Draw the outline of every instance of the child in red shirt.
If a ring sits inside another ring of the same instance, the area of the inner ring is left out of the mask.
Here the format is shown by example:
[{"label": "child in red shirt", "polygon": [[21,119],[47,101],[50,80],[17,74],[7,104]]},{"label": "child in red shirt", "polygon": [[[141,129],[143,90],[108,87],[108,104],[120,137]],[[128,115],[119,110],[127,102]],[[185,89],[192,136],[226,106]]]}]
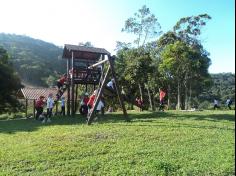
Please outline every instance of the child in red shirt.
[{"label": "child in red shirt", "polygon": [[36,113],[36,117],[35,115],[36,119],[37,121],[40,115],[41,115],[43,111],[43,107],[45,103],[44,97],[45,98],[44,96],[40,96],[36,101],[35,108],[37,112]]},{"label": "child in red shirt", "polygon": [[95,90],[91,96],[90,95],[89,100],[87,104],[88,108],[91,109],[93,108],[95,99],[96,97],[97,90]]},{"label": "child in red shirt", "polygon": [[84,95],[84,96],[81,102],[80,113],[83,115],[87,115],[88,111],[88,105],[87,105],[89,101],[88,93],[86,92]]},{"label": "child in red shirt", "polygon": [[63,87],[63,86],[65,83],[67,79],[67,75],[65,73],[61,78],[57,80],[57,86],[60,91],[61,87]]},{"label": "child in red shirt", "polygon": [[160,89],[159,88],[160,98],[160,104],[159,111],[164,111],[164,97],[166,96],[166,92],[164,90]]}]

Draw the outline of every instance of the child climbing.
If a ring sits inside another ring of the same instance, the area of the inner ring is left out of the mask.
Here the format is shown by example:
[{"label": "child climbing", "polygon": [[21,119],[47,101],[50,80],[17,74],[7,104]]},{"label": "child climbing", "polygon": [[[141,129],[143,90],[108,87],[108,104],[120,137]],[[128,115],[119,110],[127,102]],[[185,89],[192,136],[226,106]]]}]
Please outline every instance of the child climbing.
[{"label": "child climbing", "polygon": [[108,90],[114,94],[116,93],[115,88],[115,81],[113,77],[107,84],[106,87]]},{"label": "child climbing", "polygon": [[54,101],[58,101],[63,94],[64,92],[64,85],[66,84],[67,80],[67,74],[63,74],[65,75],[61,75],[63,76],[57,80],[57,83],[58,91],[56,95],[56,100]]},{"label": "child climbing", "polygon": [[57,85],[59,91],[62,87],[63,89],[63,87],[67,80],[67,74],[62,75],[57,81]]},{"label": "child climbing", "polygon": [[59,89],[56,95],[56,100],[55,101],[61,100],[60,99],[63,94],[63,91],[60,89]]},{"label": "child climbing", "polygon": [[[95,100],[96,98],[97,90],[95,90],[91,96],[90,95],[89,100],[87,104],[88,106],[88,115],[91,113],[94,107]],[[95,113],[96,115],[99,111],[100,112],[103,114],[104,114],[104,108],[105,104],[104,106],[104,101],[103,97],[101,97],[98,103]]]},{"label": "child climbing", "polygon": [[87,104],[89,112],[91,112],[92,109],[94,105],[95,97],[96,99],[97,90],[94,90],[93,94],[89,97],[89,100]]}]

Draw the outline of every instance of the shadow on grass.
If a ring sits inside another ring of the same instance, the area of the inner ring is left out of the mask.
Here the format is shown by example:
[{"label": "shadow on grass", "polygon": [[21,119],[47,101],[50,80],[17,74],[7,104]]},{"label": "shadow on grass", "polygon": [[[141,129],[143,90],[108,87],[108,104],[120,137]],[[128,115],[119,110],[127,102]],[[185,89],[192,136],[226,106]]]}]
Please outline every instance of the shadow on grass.
[{"label": "shadow on grass", "polygon": [[0,122],[0,133],[6,133],[10,134],[18,132],[31,132],[39,129],[45,126],[62,125],[76,125],[76,124],[80,125],[82,124],[86,124],[86,118],[79,115],[77,117],[77,115],[74,117],[60,117],[56,116],[51,118],[52,122],[50,123],[42,124],[41,122],[31,118],[31,119],[20,118],[18,119],[7,119],[9,120],[1,119]]},{"label": "shadow on grass", "polygon": [[[186,119],[193,120],[205,120],[218,122],[223,120],[226,121],[235,121],[235,115],[233,114],[225,113],[221,114],[217,114],[217,112],[212,113],[202,112],[193,112],[195,113],[187,112],[167,111],[163,112],[151,112],[133,113],[128,116],[131,121],[140,122],[150,122],[155,121],[158,119],[163,119],[163,118],[167,119],[188,120]],[[124,114],[111,114],[113,115],[108,115],[104,117],[97,122],[101,123],[117,123],[122,122],[126,120],[123,115]]]},{"label": "shadow on grass", "polygon": [[[163,118],[172,120],[176,119],[180,121],[189,119],[190,120],[205,120],[218,122],[223,120],[228,121],[235,121],[235,114],[223,113],[221,114],[216,112],[212,113],[198,112],[191,113],[187,112],[181,112],[167,111],[165,112],[154,112],[130,113],[128,116],[131,122],[138,123],[144,123],[138,125],[147,125],[146,122],[149,122],[148,126],[152,126],[151,122],[157,122],[157,119],[161,119]],[[53,117],[52,122],[47,124],[43,124],[39,121],[32,119],[23,119],[23,118],[8,120],[0,119],[0,133],[6,133],[10,134],[18,132],[29,132],[37,130],[45,126],[62,125],[86,125],[86,118],[79,115],[74,116],[76,117]],[[92,122],[97,124],[114,123],[124,123],[126,120],[122,113],[114,113],[112,114],[105,114],[105,116],[99,118]],[[166,125],[160,123],[163,123],[159,121],[159,122],[152,125]],[[199,128],[204,126],[195,126],[192,128]],[[215,128],[213,127],[205,126],[208,128]],[[175,126],[180,127],[180,124]],[[188,124],[186,127],[190,125]]]},{"label": "shadow on grass", "polygon": [[[218,112],[210,112],[213,114],[210,114],[206,112],[196,112],[192,113],[186,112],[176,112],[172,111],[170,112],[166,111],[168,112],[150,112],[146,114],[144,113],[138,113],[129,115],[130,120],[131,118],[131,123],[122,123],[125,119],[123,115],[121,114],[113,115],[108,118],[105,118],[97,122],[102,124],[105,123],[119,123],[119,125],[129,126],[133,126],[154,127],[160,127],[183,128],[204,129],[216,129],[233,131],[236,129],[226,126],[222,127],[209,124],[210,125],[201,125],[201,123],[198,124],[184,123],[183,124],[184,120],[201,121],[199,120],[215,122],[228,121],[235,121],[235,115],[233,114],[229,114],[225,113],[221,114],[215,114]],[[174,124],[166,124],[166,121],[157,121],[157,119],[167,119],[172,120],[174,119],[179,120]]]},{"label": "shadow on grass", "polygon": [[225,121],[235,121],[235,116],[234,114],[224,113],[221,114],[221,113],[214,112],[210,113],[204,113],[204,111],[199,113],[198,112],[190,113],[186,112],[182,114],[176,114],[178,119],[178,117],[181,118],[186,119],[201,120],[216,121],[214,122]]}]

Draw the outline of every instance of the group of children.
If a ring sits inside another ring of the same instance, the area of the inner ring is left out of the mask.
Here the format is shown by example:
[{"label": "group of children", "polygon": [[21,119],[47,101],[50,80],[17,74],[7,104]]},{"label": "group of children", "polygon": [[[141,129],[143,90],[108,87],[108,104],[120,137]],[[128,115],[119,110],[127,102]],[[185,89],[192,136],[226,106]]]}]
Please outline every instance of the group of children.
[{"label": "group of children", "polygon": [[[61,110],[60,114],[64,116],[65,116],[65,97],[62,96],[65,90],[65,86],[67,81],[67,76],[65,73],[61,78],[57,80],[57,86],[58,90],[57,92],[55,102],[53,99],[53,94],[51,93],[49,94],[47,100],[44,96],[40,96],[36,101],[35,110],[36,108],[36,120],[41,120],[42,122],[43,123],[52,121],[50,119],[52,115],[52,111],[55,104],[55,103],[60,102],[61,106]],[[97,90],[94,90],[94,91],[90,97],[88,93],[86,92],[83,97],[80,106],[80,110],[79,110],[82,115],[86,115],[91,112],[94,106],[95,101],[97,94]],[[104,110],[105,104],[103,96],[102,95],[97,106],[95,113],[102,112],[100,113],[104,114]],[[111,81],[107,83],[107,87],[112,89],[113,91],[114,89],[114,79],[111,80]],[[48,112],[44,113],[43,114],[43,109],[46,103],[47,111]]]},{"label": "group of children", "polygon": [[[231,110],[232,109],[231,106],[233,102],[232,101],[229,97],[228,97],[225,103],[228,109]],[[214,99],[214,103],[213,107],[214,111],[215,109],[219,109],[220,108],[219,103],[220,102],[216,99]]]},{"label": "group of children", "polygon": [[[52,113],[52,111],[55,104],[55,102],[56,104],[59,100],[61,104],[61,110],[60,114],[64,116],[65,116],[65,97],[62,96],[64,92],[65,88],[64,85],[66,84],[67,80],[67,76],[65,73],[62,77],[57,80],[57,86],[58,90],[56,95],[56,99],[54,101],[53,96],[52,92],[51,94],[50,92],[47,98],[47,100],[44,96],[40,96],[36,101],[35,107],[36,111],[36,120],[39,120],[43,122],[41,123],[50,122],[51,122],[50,117],[51,119]],[[45,105],[46,103],[47,112],[45,113],[44,114],[43,109]]]},{"label": "group of children", "polygon": [[[49,94],[47,100],[44,96],[40,96],[36,101],[35,107],[36,111],[36,120],[39,120],[43,122],[41,123],[51,122],[50,117],[51,119],[52,113],[52,111],[55,103],[53,99],[53,94],[51,93]],[[61,97],[61,114],[65,115],[65,98],[63,97]],[[45,105],[46,103],[47,112],[45,113],[43,113],[43,109]]]},{"label": "group of children", "polygon": [[[85,93],[83,98],[82,98],[80,109],[80,113],[83,115],[87,115],[91,112],[94,107],[95,100],[97,95],[97,90],[94,90],[93,94],[89,97],[88,93]],[[99,112],[101,112],[103,115],[104,113],[105,102],[103,97],[103,95],[100,99],[96,108],[95,114]]]},{"label": "group of children", "polygon": [[[160,102],[159,111],[164,111],[165,106],[164,103],[164,99],[166,95],[166,91],[165,90],[160,88],[159,90],[159,94]],[[142,111],[143,109],[144,102],[143,102],[142,98],[138,97],[135,99],[136,104],[139,108],[139,111]]]}]

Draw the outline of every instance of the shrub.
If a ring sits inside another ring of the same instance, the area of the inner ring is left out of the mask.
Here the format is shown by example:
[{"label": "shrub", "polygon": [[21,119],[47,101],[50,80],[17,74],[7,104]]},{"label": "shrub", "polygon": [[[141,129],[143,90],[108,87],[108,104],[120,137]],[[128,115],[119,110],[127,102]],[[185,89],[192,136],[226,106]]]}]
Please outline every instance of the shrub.
[{"label": "shrub", "polygon": [[203,102],[199,104],[198,108],[201,109],[211,109],[212,107],[211,103],[207,101],[203,101]]}]

